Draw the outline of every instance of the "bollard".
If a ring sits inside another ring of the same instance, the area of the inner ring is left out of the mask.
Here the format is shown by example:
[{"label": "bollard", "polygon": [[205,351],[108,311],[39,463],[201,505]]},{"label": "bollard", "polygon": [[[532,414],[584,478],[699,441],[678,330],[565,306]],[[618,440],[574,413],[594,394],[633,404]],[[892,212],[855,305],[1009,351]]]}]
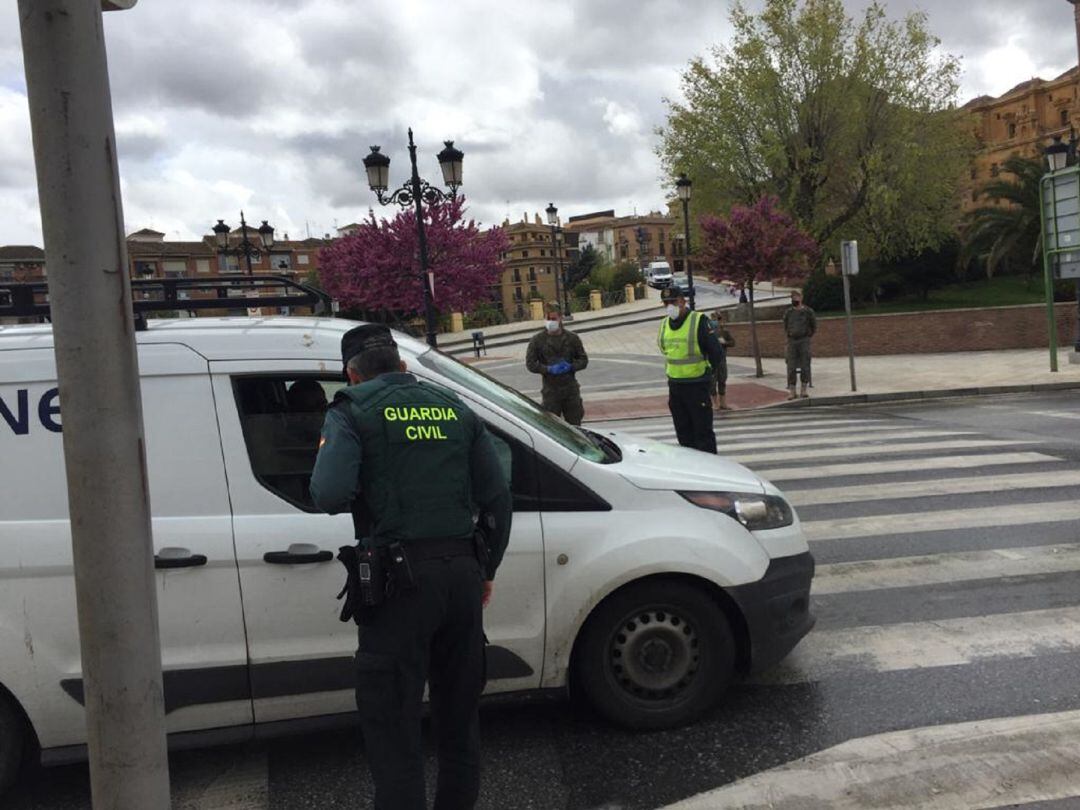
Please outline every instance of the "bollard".
[{"label": "bollard", "polygon": [[635,299],[635,288],[633,284],[626,284],[624,287],[624,295],[626,303],[632,303]]},{"label": "bollard", "polygon": [[602,294],[600,290],[591,290],[589,298],[590,311],[598,311],[602,309]]},{"label": "bollard", "polygon": [[545,315],[543,302],[538,300],[530,300],[529,302],[530,320],[538,321],[539,320],[543,320]]},{"label": "bollard", "polygon": [[473,348],[474,354],[477,359],[481,356],[481,349],[486,357],[486,352],[485,337],[483,331],[473,331],[472,334]]},{"label": "bollard", "polygon": [[450,331],[455,333],[464,331],[463,314],[458,312],[451,312],[451,327]]}]

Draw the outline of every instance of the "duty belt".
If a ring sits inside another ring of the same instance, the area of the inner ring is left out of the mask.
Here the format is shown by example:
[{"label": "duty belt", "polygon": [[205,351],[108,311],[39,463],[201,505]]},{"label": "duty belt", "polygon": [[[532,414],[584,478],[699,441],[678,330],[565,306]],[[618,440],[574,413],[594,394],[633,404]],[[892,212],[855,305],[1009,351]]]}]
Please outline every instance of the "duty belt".
[{"label": "duty belt", "polygon": [[466,538],[429,538],[404,542],[402,544],[410,561],[414,563],[422,562],[427,560],[463,556],[476,556],[476,547],[472,537]]}]

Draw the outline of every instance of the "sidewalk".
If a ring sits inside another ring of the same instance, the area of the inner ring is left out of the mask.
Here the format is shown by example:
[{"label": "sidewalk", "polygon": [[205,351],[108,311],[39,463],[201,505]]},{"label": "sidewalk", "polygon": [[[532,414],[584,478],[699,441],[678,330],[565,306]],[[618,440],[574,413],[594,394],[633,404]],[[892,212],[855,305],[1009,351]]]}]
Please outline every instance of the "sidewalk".
[{"label": "sidewalk", "polygon": [[[1069,364],[1070,348],[1061,348],[1058,353],[1059,372],[1050,373],[1048,350],[1025,350],[855,357],[857,392],[851,391],[847,357],[814,359],[812,366],[814,384],[807,399],[787,401],[786,371],[783,359],[763,358],[764,378],[754,378],[752,358],[732,357],[729,362],[746,370],[729,377],[727,401],[734,413],[766,407],[796,408],[826,405],[904,400],[997,393],[1010,393],[1073,388],[1080,389],[1080,365]],[[591,396],[585,391],[586,421],[654,417],[668,414],[667,397],[660,386],[640,392],[612,392]]]}]

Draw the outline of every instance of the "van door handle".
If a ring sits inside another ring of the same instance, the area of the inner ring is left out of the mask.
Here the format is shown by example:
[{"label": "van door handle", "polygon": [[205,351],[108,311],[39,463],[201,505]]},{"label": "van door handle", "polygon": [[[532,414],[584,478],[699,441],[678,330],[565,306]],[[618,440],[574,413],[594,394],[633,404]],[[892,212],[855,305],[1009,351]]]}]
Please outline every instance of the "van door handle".
[{"label": "van door handle", "polygon": [[167,554],[155,555],[154,561],[155,569],[169,569],[201,566],[207,564],[207,556],[200,554],[192,554],[185,549],[163,549],[162,552],[173,552],[173,554]]},{"label": "van door handle", "polygon": [[328,562],[334,558],[333,552],[319,549],[317,545],[304,543],[302,544],[290,544],[287,551],[273,551],[265,553],[263,557],[265,563],[291,565]]}]

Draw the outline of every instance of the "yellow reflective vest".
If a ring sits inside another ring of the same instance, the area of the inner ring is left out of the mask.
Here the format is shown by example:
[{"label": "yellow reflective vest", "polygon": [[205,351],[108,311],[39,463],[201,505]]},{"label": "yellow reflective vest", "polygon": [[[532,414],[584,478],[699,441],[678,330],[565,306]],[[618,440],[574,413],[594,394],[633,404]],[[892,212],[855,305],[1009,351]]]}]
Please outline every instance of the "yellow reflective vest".
[{"label": "yellow reflective vest", "polygon": [[659,349],[666,358],[666,374],[671,379],[691,379],[703,377],[709,372],[710,367],[699,346],[698,337],[700,325],[701,313],[692,310],[678,329],[671,328],[671,318],[664,317],[661,323],[658,338]]}]

